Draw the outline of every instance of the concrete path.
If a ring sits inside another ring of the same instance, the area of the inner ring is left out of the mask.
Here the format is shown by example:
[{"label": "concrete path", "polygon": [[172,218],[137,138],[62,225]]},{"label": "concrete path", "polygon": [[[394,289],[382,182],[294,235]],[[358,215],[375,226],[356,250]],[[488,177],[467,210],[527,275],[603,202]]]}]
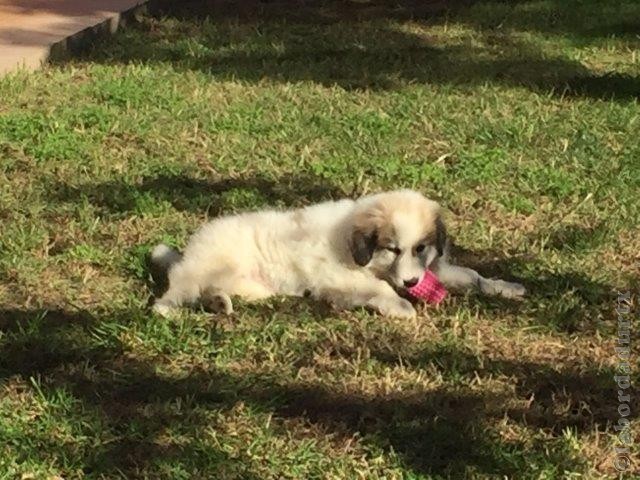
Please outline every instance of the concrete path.
[{"label": "concrete path", "polygon": [[88,34],[115,31],[121,21],[121,14],[143,4],[145,0],[0,0],[0,75],[21,67],[35,69],[57,52],[67,50],[74,41],[79,41]]}]

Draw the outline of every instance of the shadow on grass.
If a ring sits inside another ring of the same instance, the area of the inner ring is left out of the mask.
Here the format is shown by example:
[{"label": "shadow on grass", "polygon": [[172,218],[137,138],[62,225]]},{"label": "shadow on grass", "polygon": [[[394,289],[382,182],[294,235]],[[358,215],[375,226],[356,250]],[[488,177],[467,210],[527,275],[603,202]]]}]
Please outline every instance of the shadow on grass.
[{"label": "shadow on grass", "polygon": [[[445,387],[416,393],[372,396],[338,393],[320,384],[288,383],[280,378],[248,374],[240,376],[213,369],[196,368],[185,377],[175,378],[159,375],[152,361],[134,358],[117,340],[97,341],[94,330],[106,321],[125,322],[141,313],[122,311],[104,317],[60,311],[1,310],[3,336],[0,345],[0,377],[35,376],[41,379],[43,390],[64,388],[80,401],[80,408],[98,413],[114,438],[75,460],[87,474],[103,475],[118,474],[132,479],[161,462],[175,462],[206,475],[216,473],[231,478],[257,478],[241,460],[197,442],[197,430],[211,426],[211,414],[227,412],[241,402],[260,412],[275,414],[276,422],[287,417],[300,420],[338,438],[362,437],[364,442],[395,451],[413,471],[435,475],[460,475],[468,471],[513,476],[527,470],[528,463],[538,458],[554,464],[563,472],[580,468],[568,450],[549,453],[547,445],[528,445],[500,438],[495,426],[505,418],[524,427],[542,428],[560,436],[566,427],[582,433],[608,424],[612,373],[593,364],[560,366],[481,357],[453,347],[416,350],[400,344],[404,364],[414,368],[436,367],[444,375],[475,375],[481,379],[504,375],[513,379],[514,391],[500,391],[450,384]],[[398,352],[365,344],[374,359],[390,365],[398,363]],[[170,424],[187,428],[190,441],[157,440]],[[183,405],[178,410],[169,406],[178,404]]]},{"label": "shadow on grass", "polygon": [[615,322],[614,302],[619,288],[597,279],[592,278],[579,271],[565,272],[551,271],[541,265],[540,259],[530,255],[515,255],[505,259],[504,254],[487,250],[467,250],[460,247],[454,247],[452,255],[456,263],[473,268],[486,277],[500,278],[523,283],[527,290],[527,295],[523,301],[515,301],[475,294],[468,298],[456,298],[448,308],[459,309],[461,304],[485,314],[507,313],[524,320],[530,325],[545,326],[554,330],[571,334],[578,332],[613,332],[616,327]]},{"label": "shadow on grass", "polygon": [[87,312],[72,312],[57,310],[0,310],[0,371],[0,378],[15,374],[31,376],[53,370],[65,364],[72,364],[88,358],[98,362],[109,359],[120,349],[116,344],[110,347],[102,346],[87,348],[90,343],[89,333],[96,324],[96,318]]},{"label": "shadow on grass", "polygon": [[[415,368],[434,367],[445,379],[463,376],[471,377],[477,373],[482,377],[503,376],[513,379],[516,397],[525,401],[516,406],[503,405],[505,414],[509,417],[538,428],[543,428],[559,436],[567,428],[580,432],[590,431],[596,425],[606,425],[611,419],[611,405],[609,393],[615,372],[611,369],[586,370],[570,364],[548,364],[502,359],[503,352],[493,352],[488,355],[479,355],[472,352],[448,346],[436,346],[402,356],[402,364]],[[379,349],[371,351],[371,356],[381,362],[390,365],[400,364],[398,353],[387,349]]]},{"label": "shadow on grass", "polygon": [[[612,71],[596,74],[578,61],[563,55],[546,52],[534,43],[513,33],[521,29],[553,30],[571,35],[604,36],[627,31],[627,26],[608,23],[602,28],[591,27],[591,7],[575,1],[569,9],[560,2],[553,2],[546,15],[539,14],[541,21],[535,22],[536,14],[509,14],[509,4],[492,4],[495,8],[469,10],[469,4],[481,5],[486,2],[434,1],[365,2],[331,1],[220,2],[203,0],[186,2],[159,2],[152,4],[151,11],[161,18],[174,18],[172,22],[143,22],[105,45],[100,44],[84,57],[88,61],[109,63],[158,62],[170,65],[179,70],[203,71],[218,79],[231,79],[257,82],[267,79],[285,82],[309,81],[328,86],[337,85],[346,89],[393,89],[409,83],[468,85],[491,83],[525,87],[558,95],[624,99],[640,97],[640,78]],[[461,23],[477,29],[482,42],[443,41],[434,36],[418,34],[398,23],[407,19],[427,26]],[[508,18],[510,28],[499,28],[498,18]],[[560,26],[550,27],[556,17],[564,19]],[[526,18],[520,25],[517,20],[521,17]]]},{"label": "shadow on grass", "polygon": [[300,207],[312,203],[344,197],[345,193],[342,189],[327,182],[319,177],[301,174],[279,176],[251,176],[220,180],[199,179],[182,175],[165,175],[144,178],[138,183],[134,184],[118,181],[76,186],[64,184],[54,185],[50,191],[50,198],[62,202],[77,202],[85,199],[106,214],[125,213],[143,209],[150,204],[170,203],[176,210],[205,213],[209,216],[214,216],[240,209],[264,207]]},{"label": "shadow on grass", "polygon": [[464,23],[480,29],[509,29],[550,33],[565,33],[593,38],[629,35],[632,39],[638,31],[638,18],[612,15],[608,18],[594,18],[590,15],[608,10],[614,14],[619,12],[621,3],[631,11],[639,8],[630,2],[613,2],[609,5],[581,0],[553,0],[543,3],[526,0],[372,0],[361,1],[317,0],[251,0],[240,2],[236,0],[186,0],[177,4],[169,0],[153,0],[149,6],[149,12],[160,17],[173,17],[184,20],[211,18],[239,21],[280,20],[313,25],[327,25],[340,22],[352,22],[382,19],[395,20],[438,20],[442,17],[454,17]]},{"label": "shadow on grass", "polygon": [[[205,452],[199,445],[156,441],[161,431],[174,422],[202,428],[211,420],[197,412],[226,411],[241,401],[261,411],[275,413],[277,418],[296,418],[321,427],[323,431],[350,437],[357,433],[384,449],[394,449],[414,471],[432,474],[461,474],[469,468],[488,473],[506,475],[518,473],[533,456],[544,456],[544,449],[532,450],[518,443],[503,443],[490,433],[492,424],[505,415],[528,426],[551,428],[570,426],[580,429],[607,421],[601,410],[592,410],[588,421],[576,422],[569,412],[556,412],[554,393],[563,392],[591,405],[596,401],[604,404],[610,397],[606,384],[610,377],[603,372],[555,371],[546,366],[526,363],[491,361],[484,364],[462,352],[429,352],[412,360],[418,363],[436,362],[445,370],[464,362],[467,370],[472,369],[482,376],[499,373],[515,376],[518,387],[517,397],[536,397],[533,403],[540,402],[539,413],[508,408],[501,393],[451,387],[409,395],[367,397],[334,393],[321,385],[291,384],[277,378],[239,377],[213,370],[197,370],[185,378],[173,379],[157,374],[152,363],[131,358],[117,343],[108,348],[91,346],[91,325],[84,316],[67,312],[3,311],[5,337],[3,342],[0,369],[4,378],[15,375],[39,375],[43,380],[45,389],[64,387],[93,411],[100,412],[116,439],[78,460],[85,468],[85,473],[108,475],[118,473],[132,479],[159,460],[175,459],[205,474],[217,468],[232,469],[239,478],[251,478],[251,472],[223,452]],[[25,319],[38,317],[42,328],[27,342],[14,340]],[[63,342],[71,327],[79,328],[84,337],[84,345]],[[185,408],[172,412],[162,407],[166,402],[184,401]],[[571,469],[571,461],[558,451],[557,463]],[[121,312],[107,318],[127,319],[129,313]],[[91,367],[91,375],[84,374],[79,364]]]}]

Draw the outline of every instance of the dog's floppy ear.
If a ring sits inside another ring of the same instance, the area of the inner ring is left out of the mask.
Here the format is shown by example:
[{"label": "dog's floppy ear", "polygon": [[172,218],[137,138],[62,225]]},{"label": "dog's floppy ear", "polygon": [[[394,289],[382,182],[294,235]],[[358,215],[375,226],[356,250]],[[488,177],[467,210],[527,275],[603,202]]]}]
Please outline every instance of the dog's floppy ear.
[{"label": "dog's floppy ear", "polygon": [[447,241],[447,232],[441,216],[439,213],[435,221],[436,235],[435,244],[438,256],[443,256],[445,249]]},{"label": "dog's floppy ear", "polygon": [[377,233],[375,230],[371,231],[372,230],[367,231],[361,228],[355,227],[352,233],[349,244],[352,256],[355,262],[360,266],[365,266],[370,262],[377,245]]},{"label": "dog's floppy ear", "polygon": [[352,219],[352,229],[349,244],[352,256],[355,262],[360,266],[364,266],[369,263],[377,247],[381,237],[389,235],[387,231],[388,223],[388,213],[381,202],[376,202],[372,204],[366,204],[359,208]]}]

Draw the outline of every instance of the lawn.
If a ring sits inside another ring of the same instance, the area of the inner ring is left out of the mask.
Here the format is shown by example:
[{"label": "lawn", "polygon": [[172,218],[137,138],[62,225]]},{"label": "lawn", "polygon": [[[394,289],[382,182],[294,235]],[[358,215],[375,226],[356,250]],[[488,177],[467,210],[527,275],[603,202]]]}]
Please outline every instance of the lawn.
[{"label": "lawn", "polygon": [[[613,465],[618,402],[616,385],[617,291],[638,293],[640,238],[640,4],[634,0],[587,0],[424,2],[311,2],[305,7],[284,0],[227,6],[217,1],[208,17],[191,9],[154,11],[79,55],[32,73],[16,73],[0,81],[0,478],[308,479],[611,478],[617,475]],[[451,296],[439,307],[421,307],[417,321],[390,320],[365,311],[338,312],[309,300],[279,298],[252,305],[236,302],[236,313],[227,318],[194,311],[170,321],[151,315],[147,254],[159,240],[181,246],[198,225],[215,215],[266,206],[290,207],[398,187],[417,188],[444,204],[458,259],[487,275],[520,280],[530,292],[522,302],[491,299],[474,294]],[[631,404],[635,439],[628,479],[640,474],[638,402]]]}]

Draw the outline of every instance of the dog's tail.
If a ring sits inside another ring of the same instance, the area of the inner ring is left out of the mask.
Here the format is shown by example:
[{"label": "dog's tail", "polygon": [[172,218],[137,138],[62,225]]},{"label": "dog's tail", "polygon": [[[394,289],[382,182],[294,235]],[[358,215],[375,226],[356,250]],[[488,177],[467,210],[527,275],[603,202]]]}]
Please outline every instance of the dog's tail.
[{"label": "dog's tail", "polygon": [[182,254],[176,249],[165,244],[161,243],[154,247],[151,253],[151,261],[154,267],[161,271],[168,272],[172,265],[178,262],[182,259]]}]

